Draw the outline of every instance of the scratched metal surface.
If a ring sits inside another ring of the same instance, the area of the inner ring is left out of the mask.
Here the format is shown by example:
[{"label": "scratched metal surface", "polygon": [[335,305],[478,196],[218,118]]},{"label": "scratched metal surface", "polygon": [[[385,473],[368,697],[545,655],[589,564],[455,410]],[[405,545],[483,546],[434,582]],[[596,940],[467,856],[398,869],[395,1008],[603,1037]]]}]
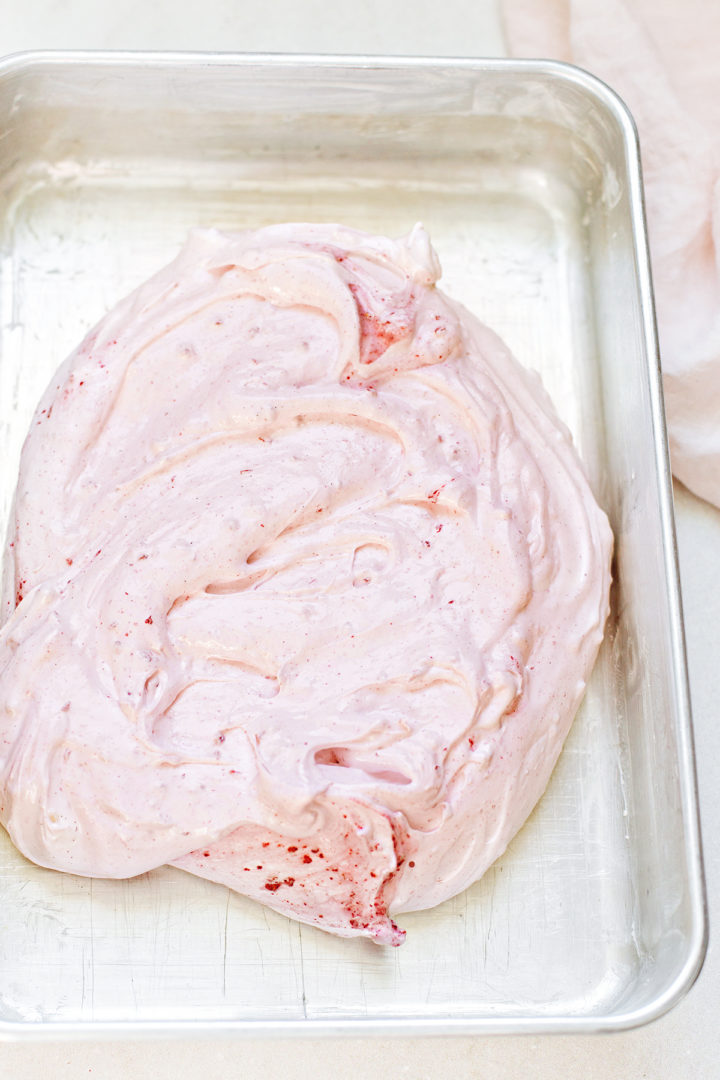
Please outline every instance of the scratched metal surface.
[{"label": "scratched metal surface", "polygon": [[599,497],[610,513],[619,543],[610,631],[589,689],[546,795],[504,857],[472,889],[432,911],[402,917],[408,940],[398,951],[339,939],[290,922],[223,888],[166,867],[130,881],[87,880],[36,868],[0,836],[0,1031],[11,1035],[224,1025],[253,1030],[451,1030],[544,1030],[622,1026],[653,1016],[686,989],[702,955],[702,895],[689,738],[662,455],[653,444],[657,402],[646,364],[648,326],[638,281],[637,194],[627,176],[628,137],[609,102],[576,76],[505,62],[470,65],[223,61],[206,58],[58,57],[6,63],[0,74],[0,528],[7,521],[20,448],[35,402],[58,363],[108,307],[176,253],[188,229],[201,224],[233,229],[281,220],[334,220],[399,236],[420,219],[427,225],[444,266],[443,286],[496,329],[526,364],[538,370],[578,443]]}]

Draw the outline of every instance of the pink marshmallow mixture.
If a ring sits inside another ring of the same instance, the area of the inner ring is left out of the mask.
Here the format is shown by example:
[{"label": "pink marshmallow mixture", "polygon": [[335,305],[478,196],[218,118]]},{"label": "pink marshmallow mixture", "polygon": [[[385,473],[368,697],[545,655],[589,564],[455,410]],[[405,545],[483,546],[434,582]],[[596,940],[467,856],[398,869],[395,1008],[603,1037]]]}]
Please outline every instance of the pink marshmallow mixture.
[{"label": "pink marshmallow mixture", "polygon": [[24,449],[6,553],[4,625],[0,634],[0,817],[18,848],[37,864],[81,875],[126,878],[168,863],[217,881],[288,916],[338,934],[398,945],[404,936],[392,916],[437,904],[471,885],[501,855],[542,794],[580,701],[599,646],[608,607],[611,536],[568,435],[535,376],[523,370],[496,336],[436,288],[439,263],[421,226],[399,243],[330,225],[285,225],[234,235],[196,231],[178,258],[112,311],[63,365],[39,405]]}]

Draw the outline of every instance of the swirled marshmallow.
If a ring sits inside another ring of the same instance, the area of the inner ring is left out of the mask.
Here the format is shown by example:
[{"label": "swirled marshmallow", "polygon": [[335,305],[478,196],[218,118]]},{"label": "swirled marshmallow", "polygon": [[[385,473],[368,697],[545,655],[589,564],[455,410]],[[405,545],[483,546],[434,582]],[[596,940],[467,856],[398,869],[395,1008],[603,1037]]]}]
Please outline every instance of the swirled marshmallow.
[{"label": "swirled marshmallow", "polygon": [[422,227],[398,243],[337,226],[288,224],[235,235],[196,231],[178,258],[112,310],[60,369],[38,407],[25,447],[8,541],[0,650],[0,816],[17,847],[39,865],[82,875],[126,878],[168,863],[228,886],[293,918],[342,934],[398,945],[403,936],[392,915],[437,904],[477,881],[521,826],[544,790],[584,691],[599,645],[608,608],[610,533],[571,442],[537,379],[522,369],[495,335],[435,287],[439,264]]}]

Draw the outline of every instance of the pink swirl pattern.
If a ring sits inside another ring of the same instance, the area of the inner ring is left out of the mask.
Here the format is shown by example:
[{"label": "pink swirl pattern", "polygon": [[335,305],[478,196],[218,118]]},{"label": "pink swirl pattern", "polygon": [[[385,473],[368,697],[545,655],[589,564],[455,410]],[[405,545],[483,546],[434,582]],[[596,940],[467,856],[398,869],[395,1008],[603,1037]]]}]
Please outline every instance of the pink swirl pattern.
[{"label": "pink swirl pattern", "polygon": [[17,847],[38,864],[77,874],[123,878],[169,863],[229,886],[293,918],[345,935],[398,945],[404,936],[390,914],[429,907],[471,885],[503,851],[546,787],[596,657],[608,608],[611,537],[568,436],[535,377],[522,370],[495,335],[435,288],[439,263],[421,226],[399,243],[336,226],[287,224],[236,235],[196,231],[178,258],[113,310],[63,365],[39,405],[25,446],[6,554],[4,625],[0,635],[0,816]]}]

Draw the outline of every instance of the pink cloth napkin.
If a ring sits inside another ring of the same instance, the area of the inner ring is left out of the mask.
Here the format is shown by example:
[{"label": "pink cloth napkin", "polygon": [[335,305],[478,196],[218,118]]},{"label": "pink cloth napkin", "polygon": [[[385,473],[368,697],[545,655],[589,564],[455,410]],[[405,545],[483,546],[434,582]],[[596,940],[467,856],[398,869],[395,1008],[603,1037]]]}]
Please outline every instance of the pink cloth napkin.
[{"label": "pink cloth napkin", "polygon": [[623,98],[633,114],[639,129],[646,192],[648,221],[672,465],[676,477],[697,494],[720,507],[720,63],[720,0],[502,0],[502,14],[511,55],[567,60],[601,77]]}]

